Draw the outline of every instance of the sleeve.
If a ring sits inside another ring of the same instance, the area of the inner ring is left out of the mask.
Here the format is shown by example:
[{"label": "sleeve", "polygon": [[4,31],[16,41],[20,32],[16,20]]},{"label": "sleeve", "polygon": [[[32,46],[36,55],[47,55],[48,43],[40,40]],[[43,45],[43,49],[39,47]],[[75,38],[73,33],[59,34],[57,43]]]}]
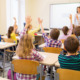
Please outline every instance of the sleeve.
[{"label": "sleeve", "polygon": [[61,40],[60,42],[59,40],[59,44],[58,44],[61,49],[62,44]]},{"label": "sleeve", "polygon": [[45,41],[48,41],[49,39],[46,33],[43,33],[42,35]]},{"label": "sleeve", "polygon": [[71,23],[70,27],[70,31],[69,29],[68,35],[71,35],[72,34],[73,26]]},{"label": "sleeve", "polygon": [[26,35],[26,31],[25,27],[21,33],[20,31],[20,37],[24,35],[25,33]]},{"label": "sleeve", "polygon": [[40,26],[39,24],[38,28],[31,31],[33,34],[39,31],[37,30],[40,30]]},{"label": "sleeve", "polygon": [[37,52],[38,51],[33,50],[32,53],[34,54],[32,54],[37,61],[42,61],[44,57]]}]

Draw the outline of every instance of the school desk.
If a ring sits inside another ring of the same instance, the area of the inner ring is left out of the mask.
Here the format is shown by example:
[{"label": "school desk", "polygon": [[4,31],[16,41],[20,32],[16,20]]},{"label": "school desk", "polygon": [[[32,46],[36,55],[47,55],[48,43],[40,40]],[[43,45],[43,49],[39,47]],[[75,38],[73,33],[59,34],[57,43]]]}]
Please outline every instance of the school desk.
[{"label": "school desk", "polygon": [[10,43],[4,42],[0,42],[0,50],[4,49],[2,50],[4,50],[3,61],[3,77],[4,77],[5,65],[5,52],[6,54],[5,50],[10,47],[16,46],[16,43]]},{"label": "school desk", "polygon": [[[38,52],[45,58],[43,59],[45,60],[41,61],[40,60],[41,68],[40,72],[41,70],[40,74],[41,72],[40,76],[42,79],[42,71],[43,73],[42,69],[43,64],[44,65],[51,66],[51,70],[52,70],[54,65],[55,65],[55,63],[58,59],[58,55],[60,54],[52,53],[42,52]],[[13,59],[19,59],[19,57],[18,56],[14,56]],[[51,77],[52,79],[52,75],[51,73]]]},{"label": "school desk", "polygon": [[[39,45],[39,48],[41,48],[45,47],[46,43],[42,43],[44,44]],[[64,49],[64,45],[63,42],[61,48]]]},{"label": "school desk", "polygon": [[[7,38],[8,38],[6,35],[5,36],[1,36],[2,39]],[[20,36],[16,36],[17,40],[20,40]]]},{"label": "school desk", "polygon": [[60,67],[60,65],[58,61],[55,63],[55,67]]}]

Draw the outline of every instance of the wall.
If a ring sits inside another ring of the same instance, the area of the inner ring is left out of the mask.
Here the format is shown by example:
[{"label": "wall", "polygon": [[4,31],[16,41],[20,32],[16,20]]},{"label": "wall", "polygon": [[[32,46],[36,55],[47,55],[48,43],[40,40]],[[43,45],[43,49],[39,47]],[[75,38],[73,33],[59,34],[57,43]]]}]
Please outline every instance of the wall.
[{"label": "wall", "polygon": [[6,0],[0,0],[0,34],[6,34],[7,27],[6,24]]},{"label": "wall", "polygon": [[[55,3],[73,3],[73,2],[80,2],[80,0],[27,0],[28,1],[28,3],[26,2],[26,17],[28,13],[28,15],[31,15],[33,20],[32,23],[35,26],[37,25],[37,18],[40,17],[43,19],[43,26],[49,28],[49,8],[50,8],[50,4],[55,4]],[[28,6],[28,12],[27,12],[27,6]],[[27,4],[29,4],[27,5]],[[29,5],[29,6],[28,5]]]}]

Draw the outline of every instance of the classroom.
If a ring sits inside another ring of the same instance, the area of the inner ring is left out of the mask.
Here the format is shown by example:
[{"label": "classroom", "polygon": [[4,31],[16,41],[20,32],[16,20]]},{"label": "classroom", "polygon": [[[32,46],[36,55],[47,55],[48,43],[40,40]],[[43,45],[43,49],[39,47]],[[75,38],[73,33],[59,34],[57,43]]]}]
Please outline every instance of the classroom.
[{"label": "classroom", "polygon": [[0,0],[0,80],[80,80],[80,0]]}]

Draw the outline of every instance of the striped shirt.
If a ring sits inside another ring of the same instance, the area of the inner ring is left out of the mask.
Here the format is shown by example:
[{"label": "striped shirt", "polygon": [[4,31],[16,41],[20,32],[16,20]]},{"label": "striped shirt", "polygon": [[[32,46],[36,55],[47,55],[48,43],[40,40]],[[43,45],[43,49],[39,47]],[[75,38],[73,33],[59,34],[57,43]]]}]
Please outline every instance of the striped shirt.
[{"label": "striped shirt", "polygon": [[66,56],[68,55],[61,54],[58,56],[58,60],[60,64],[60,67],[65,69],[69,69],[76,70],[80,71],[80,54],[76,55]]},{"label": "striped shirt", "polygon": [[62,44],[62,42],[58,40],[54,40],[50,38],[49,39],[46,33],[43,33],[43,37],[45,41],[46,45],[46,47],[55,47],[60,48]]},{"label": "striped shirt", "polygon": [[[16,73],[17,80],[36,80],[37,75],[35,74],[36,75],[24,74]],[[43,56],[42,56],[38,53],[36,52],[38,51],[33,50],[31,56],[28,56],[24,59],[29,60],[42,61],[43,60]],[[19,59],[23,59],[25,58],[21,58]]]}]

